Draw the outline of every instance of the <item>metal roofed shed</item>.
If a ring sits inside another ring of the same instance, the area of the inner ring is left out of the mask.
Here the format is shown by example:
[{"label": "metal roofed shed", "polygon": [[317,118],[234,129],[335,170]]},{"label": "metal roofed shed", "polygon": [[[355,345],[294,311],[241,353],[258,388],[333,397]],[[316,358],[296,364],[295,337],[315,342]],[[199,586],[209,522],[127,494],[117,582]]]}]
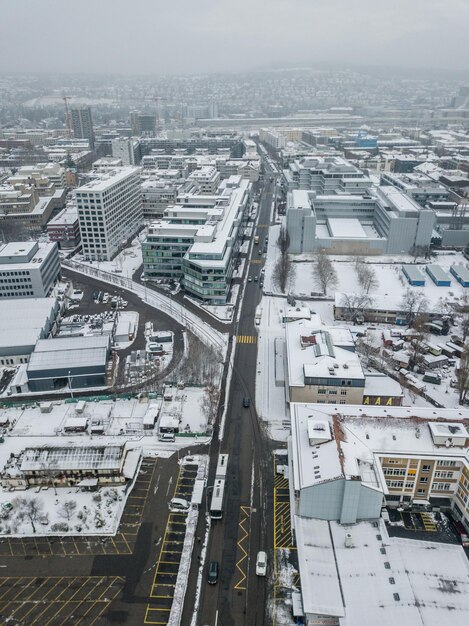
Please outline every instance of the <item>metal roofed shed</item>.
[{"label": "metal roofed shed", "polygon": [[465,266],[461,265],[453,265],[450,269],[451,273],[462,286],[466,288],[469,287],[469,270]]},{"label": "metal roofed shed", "polygon": [[449,287],[451,284],[451,279],[447,272],[444,271],[439,265],[435,264],[431,264],[426,266],[426,271],[427,273],[435,284],[435,285]]},{"label": "metal roofed shed", "polygon": [[413,286],[425,286],[425,278],[421,271],[417,267],[413,265],[403,265],[402,270],[407,279],[409,284]]},{"label": "metal roofed shed", "polygon": [[31,392],[53,391],[67,386],[74,389],[92,387],[103,387],[106,383],[106,368],[110,347],[110,336],[104,335],[102,336],[58,338],[38,341],[27,367],[28,384]]}]

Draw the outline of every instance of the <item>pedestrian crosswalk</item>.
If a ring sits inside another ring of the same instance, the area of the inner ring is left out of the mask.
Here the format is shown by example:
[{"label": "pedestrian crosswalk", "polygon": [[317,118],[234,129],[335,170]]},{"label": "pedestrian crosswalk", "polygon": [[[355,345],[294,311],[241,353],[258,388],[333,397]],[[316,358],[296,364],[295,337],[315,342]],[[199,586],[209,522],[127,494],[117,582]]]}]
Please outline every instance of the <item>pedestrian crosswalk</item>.
[{"label": "pedestrian crosswalk", "polygon": [[258,343],[257,342],[257,336],[243,335],[237,335],[236,339],[237,343],[252,344]]}]

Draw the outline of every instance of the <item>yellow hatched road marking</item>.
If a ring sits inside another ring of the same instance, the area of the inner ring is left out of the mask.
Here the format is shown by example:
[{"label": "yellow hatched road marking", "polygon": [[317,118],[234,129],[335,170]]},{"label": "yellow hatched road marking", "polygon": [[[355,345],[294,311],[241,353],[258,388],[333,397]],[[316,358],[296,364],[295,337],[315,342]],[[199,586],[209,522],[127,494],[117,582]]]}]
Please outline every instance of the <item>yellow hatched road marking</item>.
[{"label": "yellow hatched road marking", "polygon": [[237,343],[249,344],[253,344],[257,343],[257,336],[249,335],[239,335],[236,337]]},{"label": "yellow hatched road marking", "polygon": [[246,586],[242,585],[246,582],[247,577],[246,573],[242,567],[242,565],[247,558],[248,553],[244,547],[243,542],[245,541],[249,534],[247,530],[244,525],[249,519],[249,515],[250,507],[245,506],[241,506],[240,509],[244,515],[243,519],[239,523],[239,527],[244,533],[238,540],[237,544],[240,549],[242,553],[241,558],[237,561],[236,566],[239,572],[241,577],[237,584],[233,588],[240,590],[246,590]]}]

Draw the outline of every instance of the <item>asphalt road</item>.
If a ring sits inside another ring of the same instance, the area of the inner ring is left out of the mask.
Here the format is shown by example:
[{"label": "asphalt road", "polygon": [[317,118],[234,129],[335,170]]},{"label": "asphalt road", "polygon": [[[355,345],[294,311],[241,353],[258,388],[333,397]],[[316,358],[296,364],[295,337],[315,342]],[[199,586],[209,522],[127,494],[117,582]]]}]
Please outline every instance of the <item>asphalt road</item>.
[{"label": "asphalt road", "polygon": [[[255,325],[255,313],[261,294],[259,283],[254,281],[254,276],[259,276],[263,265],[257,261],[264,258],[258,254],[258,249],[263,247],[270,223],[270,213],[275,184],[267,173],[266,181],[261,197],[255,233],[260,236],[259,246],[251,246],[245,273],[246,286],[238,324],[233,333],[238,337],[255,338],[255,341],[236,341],[231,387],[228,394],[228,409],[221,451],[230,454],[226,486],[224,515],[222,520],[212,524],[206,562],[213,560],[219,561],[220,573],[218,584],[211,586],[203,581],[199,616],[197,623],[202,626],[218,624],[222,626],[241,625],[259,626],[270,623],[266,614],[267,586],[268,577],[257,577],[255,573],[256,556],[259,550],[269,551],[273,544],[273,529],[271,493],[271,443],[261,430],[255,407],[255,385],[257,362],[257,333]],[[209,481],[213,479],[218,451],[213,445]],[[250,397],[251,408],[242,408],[243,397]]]}]

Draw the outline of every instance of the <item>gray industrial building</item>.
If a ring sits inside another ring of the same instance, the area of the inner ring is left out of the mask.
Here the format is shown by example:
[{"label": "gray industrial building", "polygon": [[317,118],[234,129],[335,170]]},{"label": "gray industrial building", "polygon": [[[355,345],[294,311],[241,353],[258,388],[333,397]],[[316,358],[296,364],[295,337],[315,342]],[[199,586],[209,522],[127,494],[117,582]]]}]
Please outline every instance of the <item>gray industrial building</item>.
[{"label": "gray industrial building", "polygon": [[38,340],[46,338],[55,328],[60,309],[59,303],[56,298],[30,298],[28,299],[8,299],[1,303],[0,310],[0,366],[13,366],[27,362]]},{"label": "gray industrial building", "polygon": [[31,356],[26,370],[29,390],[31,392],[55,391],[68,387],[75,389],[102,387],[106,385],[106,370],[110,349],[110,336],[104,335],[102,336],[60,338],[39,340]]},{"label": "gray industrial building", "polygon": [[322,248],[334,254],[360,254],[371,255],[407,253],[417,247],[424,249],[429,248],[434,230],[436,219],[434,210],[423,208],[401,191],[391,186],[369,189],[365,195],[343,194],[318,195],[315,191],[293,190],[287,194],[287,228],[290,239],[290,253],[310,253]]}]

